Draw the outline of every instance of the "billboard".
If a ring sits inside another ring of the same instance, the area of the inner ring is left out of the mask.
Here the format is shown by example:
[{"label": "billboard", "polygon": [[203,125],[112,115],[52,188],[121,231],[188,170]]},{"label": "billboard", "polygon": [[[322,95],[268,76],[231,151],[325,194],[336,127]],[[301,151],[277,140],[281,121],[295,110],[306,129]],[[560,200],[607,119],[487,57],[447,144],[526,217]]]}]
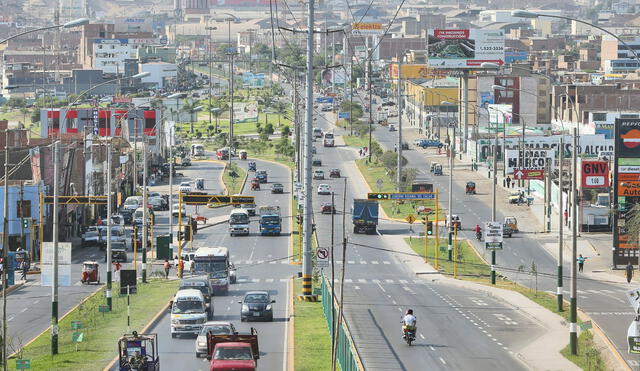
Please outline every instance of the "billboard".
[{"label": "billboard", "polygon": [[383,33],[383,23],[365,22],[352,23],[352,31],[354,34],[367,35],[378,35]]},{"label": "billboard", "polygon": [[429,29],[427,36],[428,66],[436,68],[454,68],[452,69],[478,67],[484,62],[496,63],[500,65],[504,63],[505,55],[504,50],[505,38],[504,31],[500,30],[458,29],[450,29],[446,30],[436,29]]},{"label": "billboard", "polygon": [[551,149],[526,149],[523,157],[519,150],[515,150],[507,149],[505,153],[507,162],[506,167],[506,174],[513,174],[515,169],[525,169],[529,170],[531,169],[544,170],[548,159],[550,162],[555,156],[555,150]]},{"label": "billboard", "polygon": [[234,112],[234,116],[233,123],[253,122],[257,122],[258,118],[258,106],[257,102],[243,102],[239,103],[235,103],[233,111]]},{"label": "billboard", "polygon": [[265,77],[264,73],[260,73],[254,74],[249,72],[245,72],[242,76],[243,82],[243,87],[248,88],[263,88],[265,85]]},{"label": "billboard", "polygon": [[640,156],[640,119],[626,119],[616,118],[614,128],[615,153],[613,167],[613,186],[614,198],[613,203],[618,205],[613,214],[613,262],[614,268],[618,265],[626,265],[628,261],[634,264],[638,264],[638,257],[639,245],[632,236],[632,232],[627,227],[627,219],[632,217],[631,211],[635,205],[640,203]]},{"label": "billboard", "polygon": [[606,161],[581,161],[581,183],[583,189],[590,188],[604,188],[609,187],[609,163]]},{"label": "billboard", "polygon": [[492,124],[511,124],[513,119],[512,108],[512,104],[486,104],[489,112],[489,122]]}]

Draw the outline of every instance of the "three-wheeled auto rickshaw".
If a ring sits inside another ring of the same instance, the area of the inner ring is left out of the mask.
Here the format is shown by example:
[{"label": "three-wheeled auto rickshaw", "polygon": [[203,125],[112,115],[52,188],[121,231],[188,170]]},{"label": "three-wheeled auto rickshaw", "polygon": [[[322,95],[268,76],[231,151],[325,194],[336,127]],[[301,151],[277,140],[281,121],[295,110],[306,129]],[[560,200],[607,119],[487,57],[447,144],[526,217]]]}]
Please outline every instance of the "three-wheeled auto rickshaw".
[{"label": "three-wheeled auto rickshaw", "polygon": [[247,151],[245,150],[240,150],[239,152],[239,156],[240,160],[247,160]]},{"label": "three-wheeled auto rickshaw", "polygon": [[157,334],[139,334],[135,331],[131,334],[125,334],[118,340],[119,360],[119,371],[159,371],[159,362]]},{"label": "three-wheeled auto rickshaw", "polygon": [[205,189],[204,188],[204,179],[202,178],[197,178],[196,181],[196,189],[201,190]]},{"label": "three-wheeled auto rickshaw", "polygon": [[515,216],[506,216],[504,219],[504,225],[509,226],[513,232],[519,232],[517,219]]},{"label": "three-wheeled auto rickshaw", "polygon": [[466,194],[476,194],[476,186],[475,182],[472,182],[470,181],[466,183]]},{"label": "three-wheeled auto rickshaw", "polygon": [[441,164],[435,164],[435,166],[433,168],[433,174],[438,176],[443,175],[442,166]]},{"label": "three-wheeled auto rickshaw", "polygon": [[251,190],[260,190],[260,183],[258,179],[259,178],[253,178],[251,181]]},{"label": "three-wheeled auto rickshaw", "polygon": [[256,171],[257,167],[255,162],[252,161],[248,163],[248,170],[251,171]]},{"label": "three-wheeled auto rickshaw", "polygon": [[84,261],[81,274],[81,281],[83,284],[100,283],[99,271],[98,267],[100,267],[98,263],[94,261]]}]

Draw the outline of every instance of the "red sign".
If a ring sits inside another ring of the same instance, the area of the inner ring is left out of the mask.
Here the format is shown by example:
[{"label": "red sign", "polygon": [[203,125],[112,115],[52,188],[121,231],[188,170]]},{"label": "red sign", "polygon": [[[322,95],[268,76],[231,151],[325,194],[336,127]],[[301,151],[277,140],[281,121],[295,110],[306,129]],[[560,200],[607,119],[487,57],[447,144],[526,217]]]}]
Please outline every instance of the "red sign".
[{"label": "red sign", "polygon": [[581,167],[582,169],[582,188],[602,188],[609,187],[609,166],[608,162],[602,161],[582,161]]},{"label": "red sign", "polygon": [[525,169],[519,170],[521,169],[514,169],[514,179],[517,180],[540,180],[544,179],[544,170]]},{"label": "red sign", "polygon": [[439,39],[468,39],[470,33],[468,29],[451,29],[447,30],[435,29],[434,32],[434,36]]}]

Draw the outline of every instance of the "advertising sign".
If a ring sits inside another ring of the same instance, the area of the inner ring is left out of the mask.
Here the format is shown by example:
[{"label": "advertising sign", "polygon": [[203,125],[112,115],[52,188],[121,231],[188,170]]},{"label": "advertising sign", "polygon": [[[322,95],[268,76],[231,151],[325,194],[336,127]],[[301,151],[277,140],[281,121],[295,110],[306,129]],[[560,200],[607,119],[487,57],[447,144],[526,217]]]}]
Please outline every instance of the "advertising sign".
[{"label": "advertising sign", "polygon": [[383,33],[383,23],[364,22],[352,23],[352,31],[354,34],[367,35],[377,35]]},{"label": "advertising sign", "polygon": [[640,354],[640,322],[633,320],[628,329],[627,337],[628,339],[628,353],[633,354]]},{"label": "advertising sign", "polygon": [[243,86],[246,88],[263,88],[265,85],[265,77],[264,73],[262,73],[254,74],[249,72],[245,72],[242,76],[243,82]]},{"label": "advertising sign", "polygon": [[506,158],[507,162],[506,167],[506,172],[510,174],[514,173],[514,169],[522,169],[520,170],[531,169],[541,170],[545,169],[547,159],[553,159],[555,156],[555,151],[551,149],[526,149],[524,152],[524,157],[520,150],[512,150],[508,149],[506,152]]},{"label": "advertising sign", "polygon": [[626,119],[616,118],[614,128],[614,139],[616,143],[614,156],[613,183],[614,199],[618,206],[613,214],[613,257],[614,269],[618,264],[625,265],[629,262],[633,264],[638,264],[638,243],[634,241],[633,237],[627,227],[627,219],[632,214],[628,213],[636,204],[640,203],[640,181],[636,179],[640,176],[640,119]]},{"label": "advertising sign", "polygon": [[234,111],[234,123],[253,122],[257,122],[258,118],[258,106],[256,102],[245,102],[241,103],[235,103],[233,113]]},{"label": "advertising sign", "polygon": [[514,179],[517,180],[543,180],[544,178],[544,170],[518,169],[514,169]]},{"label": "advertising sign", "polygon": [[[614,147],[614,141],[607,139],[602,135],[586,135],[580,135],[580,139],[577,151],[579,155],[598,155],[602,152],[613,151]],[[525,149],[544,149],[557,150],[560,140],[560,136],[533,136],[527,135],[525,138]],[[494,139],[480,139],[476,142],[478,155],[478,159],[483,161],[491,156],[491,149],[494,144]],[[503,143],[507,150],[511,149],[516,150],[520,147],[521,137],[508,137],[504,139],[500,138],[498,142],[498,153],[502,153],[502,149]],[[572,138],[569,136],[564,136],[564,154],[565,158],[572,156],[573,151]],[[637,165],[640,170],[640,160]]]},{"label": "advertising sign", "polygon": [[484,235],[485,247],[488,249],[502,249],[503,237],[503,224],[500,222],[485,222]]},{"label": "advertising sign", "polygon": [[484,62],[496,63],[500,65],[504,64],[504,50],[505,38],[504,31],[500,30],[458,29],[441,30],[439,29],[429,29],[428,34],[427,46],[428,54],[428,66],[436,68],[463,68],[478,67]]},{"label": "advertising sign", "polygon": [[493,124],[511,124],[513,119],[512,108],[512,104],[488,104],[487,106],[489,113],[489,122]]},{"label": "advertising sign", "polygon": [[604,161],[582,161],[581,168],[582,188],[598,188],[609,187],[609,166],[608,162]]},{"label": "advertising sign", "polygon": [[[71,286],[71,256],[72,244],[69,242],[58,242],[58,284],[61,286]],[[42,286],[52,286],[53,276],[53,264],[54,242],[43,242],[42,252],[43,250],[41,276]]]}]

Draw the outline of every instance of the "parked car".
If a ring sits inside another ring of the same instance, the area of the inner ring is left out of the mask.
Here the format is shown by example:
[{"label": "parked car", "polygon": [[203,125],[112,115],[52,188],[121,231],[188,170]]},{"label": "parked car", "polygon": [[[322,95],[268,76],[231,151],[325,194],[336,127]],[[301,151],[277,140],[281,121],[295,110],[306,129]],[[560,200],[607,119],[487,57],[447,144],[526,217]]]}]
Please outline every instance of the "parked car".
[{"label": "parked car", "polygon": [[339,178],[341,177],[341,173],[339,169],[335,168],[330,170],[330,174],[329,177],[332,178]]},{"label": "parked car", "polygon": [[191,192],[191,186],[190,182],[182,182],[181,184],[180,182],[179,188],[180,192],[184,193],[188,193]]},{"label": "parked car", "polygon": [[443,147],[443,143],[436,139],[427,139],[423,138],[421,139],[417,139],[414,143],[416,146],[421,147],[424,149],[429,148],[441,148]]},{"label": "parked car", "polygon": [[245,294],[242,301],[238,301],[241,306],[241,321],[246,321],[250,319],[262,319],[268,321],[273,321],[273,311],[272,304],[276,302],[272,299],[267,291],[250,291]]},{"label": "parked car", "polygon": [[321,159],[313,159],[312,164],[312,166],[322,166],[322,162]]},{"label": "parked car", "polygon": [[327,184],[321,184],[318,186],[317,193],[319,195],[327,195],[331,194],[331,186]]},{"label": "parked car", "polygon": [[281,194],[284,192],[284,188],[283,184],[279,183],[273,183],[271,189],[271,193],[277,194]]},{"label": "parked car", "polygon": [[313,171],[313,179],[316,180],[324,180],[324,171],[319,169],[317,169]]},{"label": "parked car", "polygon": [[330,202],[326,202],[321,205],[321,213],[324,214],[329,214],[336,213],[335,207]]},{"label": "parked car", "polygon": [[180,211],[179,208],[180,204],[173,204],[172,211],[172,216],[177,218],[180,213],[183,217],[186,216],[186,208],[184,204],[182,205],[181,206]]}]

